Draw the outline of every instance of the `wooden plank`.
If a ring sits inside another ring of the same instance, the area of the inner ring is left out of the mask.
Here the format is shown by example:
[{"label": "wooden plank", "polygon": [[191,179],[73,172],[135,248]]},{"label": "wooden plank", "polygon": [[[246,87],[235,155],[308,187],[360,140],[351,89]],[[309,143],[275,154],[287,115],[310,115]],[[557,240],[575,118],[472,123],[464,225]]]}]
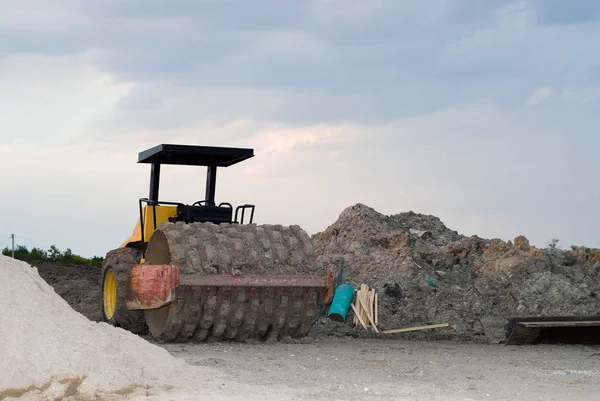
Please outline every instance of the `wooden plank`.
[{"label": "wooden plank", "polygon": [[360,316],[359,312],[355,306],[353,305],[355,304],[351,304],[351,306],[353,310],[355,315],[360,322],[360,323],[366,331],[367,327],[365,323]]},{"label": "wooden plank", "polygon": [[[367,315],[367,317],[372,326],[374,331],[377,333],[379,333],[379,331],[374,322],[373,321],[372,317],[369,315]],[[361,299],[361,303],[363,307],[364,309],[365,307],[365,306],[362,300]]]},{"label": "wooden plank", "polygon": [[[353,325],[355,326],[357,325],[357,321],[356,314],[353,314]],[[354,305],[355,300],[352,300],[351,305],[351,306]],[[356,297],[356,291],[354,294],[354,297]]]},{"label": "wooden plank", "polygon": [[364,304],[365,289],[366,285],[364,284],[365,283],[361,284],[361,295],[359,299],[358,300],[358,305],[357,307],[360,312],[360,316],[365,323],[367,320],[366,310],[364,307],[363,302]]},{"label": "wooden plank", "polygon": [[368,285],[365,284],[365,290],[363,296],[363,305],[365,316],[366,321],[369,320],[369,313],[368,303],[369,295],[369,289]]},{"label": "wooden plank", "polygon": [[406,328],[402,328],[383,331],[382,332],[382,333],[387,334],[391,334],[408,332],[425,330],[429,329],[442,328],[449,327],[450,325],[446,323],[447,324],[437,324],[433,325],[421,326]]},{"label": "wooden plank", "polygon": [[375,303],[374,301],[375,307],[375,324],[377,325],[379,324],[378,317],[378,295],[376,292],[375,297]]},{"label": "wooden plank", "polygon": [[358,289],[356,293],[355,303],[354,305],[356,309],[355,316],[355,326],[358,326],[360,323],[361,325],[359,318],[360,320],[360,313],[361,315],[360,309],[359,298],[360,300],[362,289],[362,287]]},{"label": "wooden plank", "polygon": [[373,290],[369,291],[369,314],[370,312],[372,319],[373,317],[373,324],[376,325],[378,324],[375,321],[375,289],[371,289]]},{"label": "wooden plank", "polygon": [[[353,306],[353,311],[358,305],[358,298],[360,295],[360,289],[358,289],[357,291],[356,289],[354,303],[350,304]],[[354,326],[358,326],[360,324],[358,320],[358,313],[355,312],[354,314],[353,321]]]}]

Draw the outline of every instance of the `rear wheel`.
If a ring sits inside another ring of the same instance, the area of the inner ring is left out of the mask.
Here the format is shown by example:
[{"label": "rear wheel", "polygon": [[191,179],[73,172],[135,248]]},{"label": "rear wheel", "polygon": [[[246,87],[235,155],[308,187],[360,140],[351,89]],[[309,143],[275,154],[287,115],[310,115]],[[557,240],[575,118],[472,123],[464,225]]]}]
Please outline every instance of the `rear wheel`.
[{"label": "rear wheel", "polygon": [[144,318],[143,311],[132,310],[128,310],[126,306],[126,298],[129,275],[133,265],[139,263],[142,252],[133,248],[121,248],[110,251],[106,256],[102,265],[102,270],[100,282],[99,299],[99,303],[102,321],[106,322],[116,327],[119,327],[137,334],[144,334],[148,333],[148,327]]}]

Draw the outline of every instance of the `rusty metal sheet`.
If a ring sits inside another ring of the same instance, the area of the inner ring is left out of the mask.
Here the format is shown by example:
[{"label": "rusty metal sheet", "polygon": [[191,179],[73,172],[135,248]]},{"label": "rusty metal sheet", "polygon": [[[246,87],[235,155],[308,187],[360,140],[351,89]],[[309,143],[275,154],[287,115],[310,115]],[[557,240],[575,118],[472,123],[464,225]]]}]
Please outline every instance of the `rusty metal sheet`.
[{"label": "rusty metal sheet", "polygon": [[130,273],[126,303],[128,309],[135,310],[154,309],[159,308],[172,302],[175,297],[175,293],[178,283],[178,270],[175,266],[165,265],[135,265],[132,269]]},{"label": "rusty metal sheet", "polygon": [[600,331],[600,315],[594,315],[592,316],[564,316],[522,317],[512,319],[509,324],[510,331],[506,343],[508,345],[519,345],[534,344],[543,341],[552,341],[566,343],[578,343],[584,341],[588,341],[590,337],[598,339],[597,335]]},{"label": "rusty metal sheet", "polygon": [[157,309],[172,302],[176,296],[176,291],[179,286],[208,287],[242,287],[259,288],[263,287],[282,288],[325,288],[324,302],[330,302],[333,291],[333,278],[331,273],[325,276],[246,276],[212,275],[207,276],[193,275],[180,275],[177,267],[173,265],[135,265],[131,270],[126,301],[128,310],[142,310]]},{"label": "rusty metal sheet", "polygon": [[525,327],[538,328],[563,327],[587,327],[600,326],[600,321],[560,321],[556,322],[552,321],[550,322],[520,322],[517,324]]},{"label": "rusty metal sheet", "polygon": [[329,287],[328,277],[324,276],[299,276],[295,277],[281,276],[241,276],[219,275],[202,276],[192,275],[181,275],[179,278],[179,285],[208,287],[212,286],[245,287]]}]

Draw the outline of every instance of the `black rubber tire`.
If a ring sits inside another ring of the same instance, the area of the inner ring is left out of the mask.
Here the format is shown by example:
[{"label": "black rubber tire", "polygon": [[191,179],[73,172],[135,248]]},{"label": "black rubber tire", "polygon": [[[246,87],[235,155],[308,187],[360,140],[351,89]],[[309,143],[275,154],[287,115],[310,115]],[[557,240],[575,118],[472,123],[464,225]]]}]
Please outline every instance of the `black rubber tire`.
[{"label": "black rubber tire", "polygon": [[[126,299],[128,279],[132,267],[140,261],[142,252],[133,248],[120,248],[111,251],[107,254],[102,264],[102,271],[100,279],[99,292],[99,304],[101,316],[101,320],[116,327],[120,327],[133,333],[143,335],[148,333],[148,327],[144,318],[143,311],[129,310],[126,307]],[[115,311],[113,315],[110,319],[104,314],[104,290],[103,288],[105,276],[110,269],[114,272],[117,283],[117,294]]]}]

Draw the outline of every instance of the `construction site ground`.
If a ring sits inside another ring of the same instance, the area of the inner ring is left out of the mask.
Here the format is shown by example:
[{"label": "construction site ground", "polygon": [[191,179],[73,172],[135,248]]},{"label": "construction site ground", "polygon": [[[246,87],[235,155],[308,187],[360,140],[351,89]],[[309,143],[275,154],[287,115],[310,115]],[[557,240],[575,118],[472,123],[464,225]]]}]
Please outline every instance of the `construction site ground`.
[{"label": "construction site ground", "polygon": [[[370,338],[366,332],[344,330],[341,325],[327,324],[324,329],[317,324],[308,338],[290,343],[265,343],[159,344],[144,336],[147,340],[165,349],[172,355],[185,361],[190,365],[207,367],[220,372],[222,377],[228,377],[228,382],[215,381],[209,390],[204,382],[197,392],[227,400],[241,385],[245,388],[256,387],[249,399],[261,399],[398,400],[564,400],[596,400],[600,390],[600,345],[551,345],[511,346],[460,341],[414,340],[412,334],[397,334],[385,339]],[[94,319],[93,289],[99,279],[98,268],[43,264],[38,266],[40,275],[76,310]],[[90,299],[81,299],[82,287],[90,289]],[[264,388],[277,389],[275,394],[264,394]]]},{"label": "construction site ground", "polygon": [[398,337],[388,340],[340,338],[315,339],[303,344],[231,344],[227,343],[162,345],[173,355],[191,364],[205,366],[219,370],[232,380],[251,385],[284,387],[280,399],[343,400],[569,400],[597,400],[600,393],[600,347],[569,345],[506,346],[438,341],[408,341]]}]

